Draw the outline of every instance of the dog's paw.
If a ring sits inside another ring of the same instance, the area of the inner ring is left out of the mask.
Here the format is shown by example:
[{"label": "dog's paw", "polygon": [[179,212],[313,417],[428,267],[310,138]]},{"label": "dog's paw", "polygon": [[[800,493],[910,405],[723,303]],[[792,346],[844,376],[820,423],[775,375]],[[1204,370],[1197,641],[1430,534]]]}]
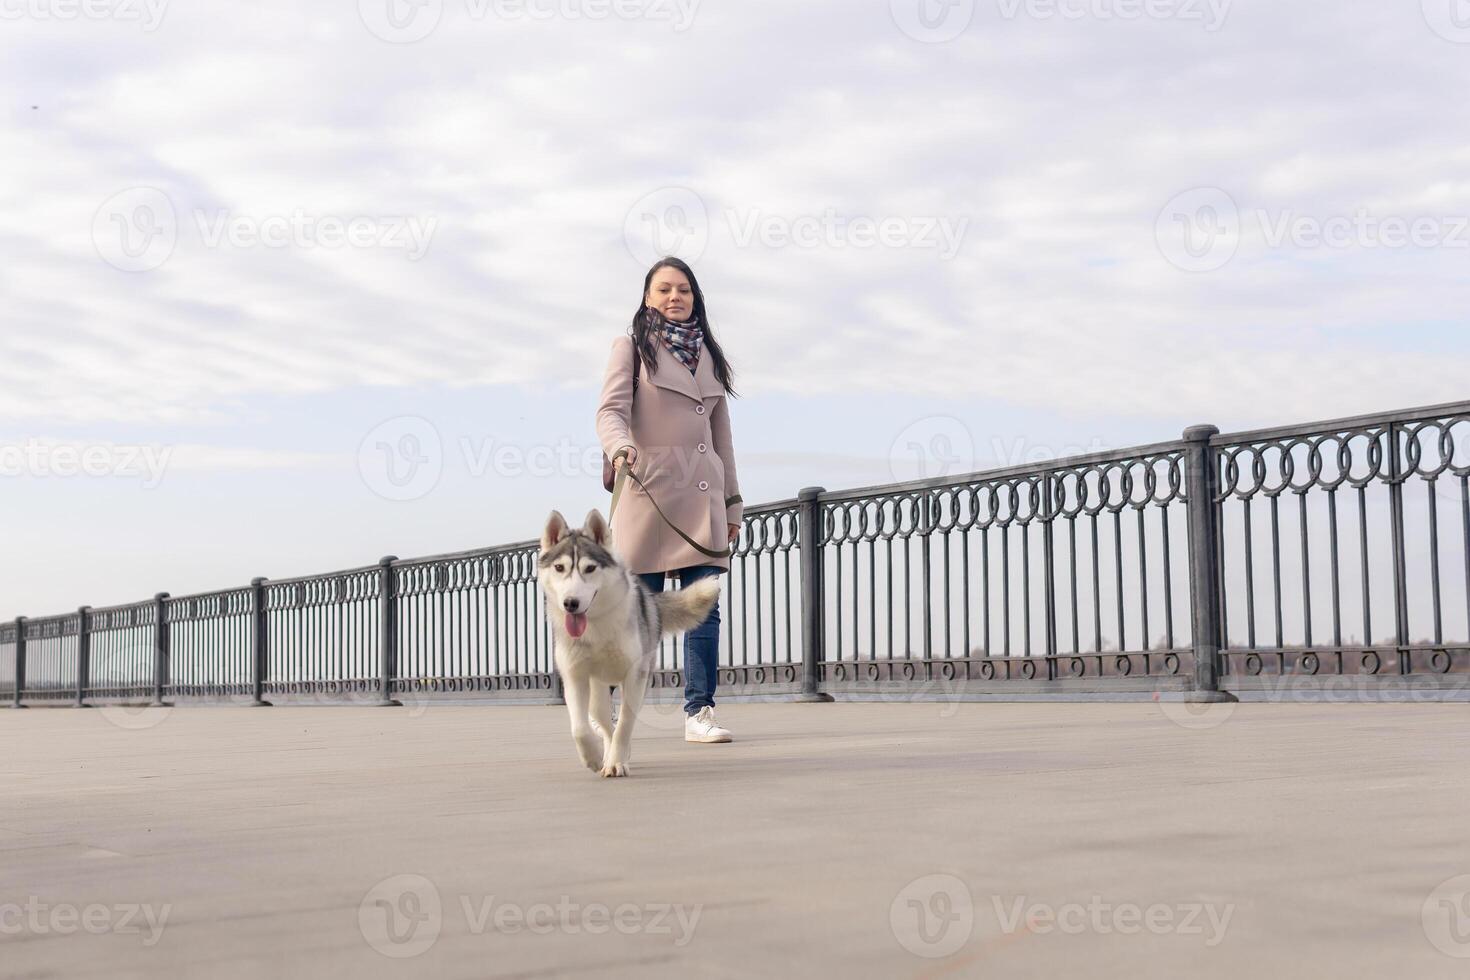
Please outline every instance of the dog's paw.
[{"label": "dog's paw", "polygon": [[629,774],[627,765],[622,763],[610,763],[603,766],[597,773],[603,777],[623,777]]},{"label": "dog's paw", "polygon": [[587,768],[594,772],[598,772],[602,766],[603,750],[602,739],[590,735],[589,737],[576,739],[576,744],[580,760]]}]

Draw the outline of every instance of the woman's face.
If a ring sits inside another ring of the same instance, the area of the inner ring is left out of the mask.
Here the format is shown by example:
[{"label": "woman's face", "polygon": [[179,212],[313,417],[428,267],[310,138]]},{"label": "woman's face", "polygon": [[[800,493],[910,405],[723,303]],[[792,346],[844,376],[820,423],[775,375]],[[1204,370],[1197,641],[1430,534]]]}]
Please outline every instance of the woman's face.
[{"label": "woman's face", "polygon": [[646,305],[657,310],[668,319],[681,321],[686,320],[693,314],[693,295],[687,276],[678,269],[666,266],[656,272],[644,301]]}]

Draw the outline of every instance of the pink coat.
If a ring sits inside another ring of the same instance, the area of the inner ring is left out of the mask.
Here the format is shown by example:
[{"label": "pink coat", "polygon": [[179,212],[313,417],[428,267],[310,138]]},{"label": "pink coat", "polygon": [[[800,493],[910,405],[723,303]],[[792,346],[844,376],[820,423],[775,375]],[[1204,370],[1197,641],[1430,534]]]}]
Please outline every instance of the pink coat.
[{"label": "pink coat", "polygon": [[736,473],[726,393],[716,377],[708,349],[702,350],[693,374],[655,337],[656,373],[641,364],[636,399],[632,390],[632,337],[624,334],[613,341],[596,416],[596,434],[609,459],[621,446],[632,445],[637,450],[633,471],[648,487],[647,493],[627,476],[611,524],[612,548],[634,573],[665,571],[692,565],[716,565],[728,572],[730,559],[714,559],[693,549],[664,522],[649,500],[649,492],[665,515],[689,536],[711,550],[722,550],[728,543],[727,524],[741,524],[743,509]]}]

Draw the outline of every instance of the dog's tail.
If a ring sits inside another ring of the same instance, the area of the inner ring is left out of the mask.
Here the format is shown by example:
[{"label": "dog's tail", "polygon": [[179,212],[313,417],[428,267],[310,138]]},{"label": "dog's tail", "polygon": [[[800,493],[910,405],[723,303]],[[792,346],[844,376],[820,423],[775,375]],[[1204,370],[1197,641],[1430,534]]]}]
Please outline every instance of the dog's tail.
[{"label": "dog's tail", "polygon": [[688,631],[703,622],[717,602],[720,592],[720,587],[717,575],[698,580],[687,587],[652,594],[659,612],[662,634],[670,634]]}]

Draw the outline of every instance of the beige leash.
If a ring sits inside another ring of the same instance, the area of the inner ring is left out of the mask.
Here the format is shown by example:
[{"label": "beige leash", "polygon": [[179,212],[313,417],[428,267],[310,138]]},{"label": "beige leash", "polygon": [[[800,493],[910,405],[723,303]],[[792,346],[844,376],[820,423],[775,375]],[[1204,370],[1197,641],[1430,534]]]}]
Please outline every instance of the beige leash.
[{"label": "beige leash", "polygon": [[[626,464],[626,448],[617,451],[612,460],[616,472],[609,511],[610,524],[624,485],[624,476],[630,476],[642,488],[661,518],[687,543],[701,553],[712,558],[725,558],[731,555],[731,549],[728,545],[723,551],[712,551],[692,539],[666,516],[641,479],[631,471],[631,467]],[[619,466],[617,461],[624,458],[624,465]]]}]

